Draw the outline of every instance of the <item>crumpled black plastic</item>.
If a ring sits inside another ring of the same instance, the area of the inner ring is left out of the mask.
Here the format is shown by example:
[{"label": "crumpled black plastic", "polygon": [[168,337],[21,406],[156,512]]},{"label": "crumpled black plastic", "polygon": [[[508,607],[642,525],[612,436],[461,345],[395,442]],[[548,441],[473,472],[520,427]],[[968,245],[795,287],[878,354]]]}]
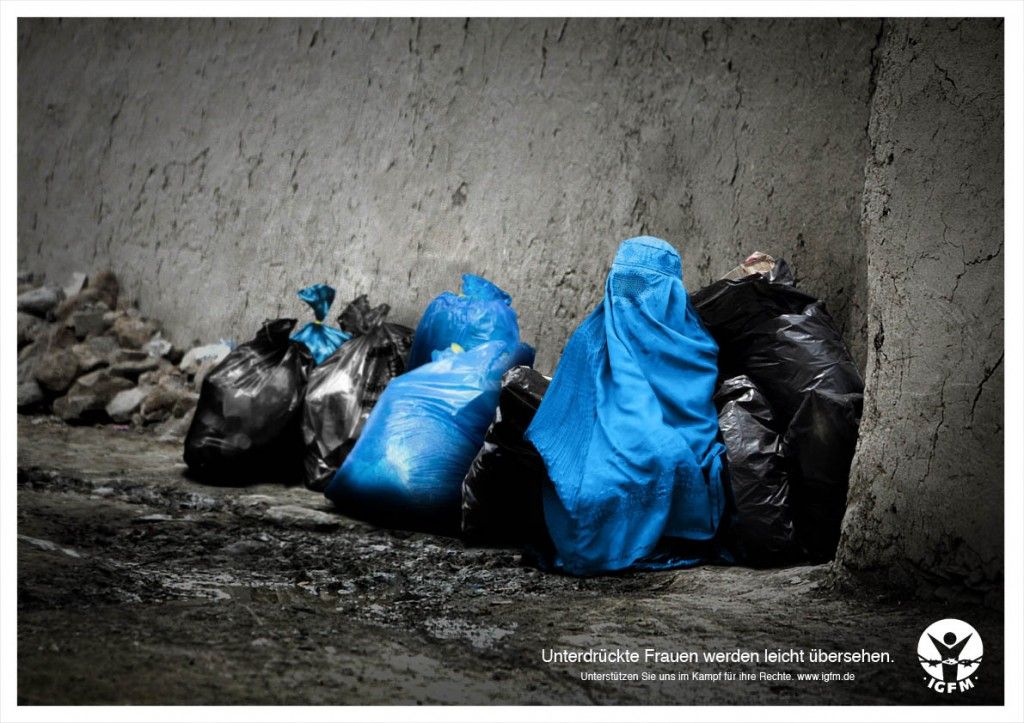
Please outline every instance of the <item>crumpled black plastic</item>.
[{"label": "crumpled black plastic", "polygon": [[288,339],[297,320],[284,318],[265,322],[253,340],[234,348],[204,379],[194,417],[185,440],[184,459],[192,474],[210,482],[231,485],[249,482],[273,480],[288,482],[296,481],[301,471],[301,437],[298,424],[304,390],[313,359],[305,345]]},{"label": "crumpled black plastic", "polygon": [[370,412],[389,382],[405,370],[413,333],[411,328],[384,321],[391,308],[386,303],[371,309],[365,293],[352,301],[339,316],[339,326],[353,337],[342,344],[338,350],[310,373],[303,409],[301,426],[305,449],[304,466],[306,486],[314,490],[323,491],[356,442]]},{"label": "crumpled black plastic", "polygon": [[738,280],[719,280],[695,293],[691,298],[705,325],[718,343],[720,379],[746,374],[762,392],[775,415],[785,451],[797,539],[811,561],[824,561],[834,557],[847,498],[849,472],[855,447],[863,399],[863,381],[843,339],[823,303],[794,287],[789,267],[781,260],[770,275],[755,274]]},{"label": "crumpled black plastic", "polygon": [[528,366],[516,366],[504,373],[495,419],[488,429],[483,446],[473,461],[462,485],[462,535],[465,540],[473,544],[508,545],[539,543],[547,539],[542,502],[542,485],[550,484],[543,459],[524,435],[539,406],[550,380]]},{"label": "crumpled black plastic", "polygon": [[756,566],[782,565],[799,558],[799,548],[796,542],[785,451],[773,411],[761,392],[749,377],[741,375],[727,379],[717,389],[714,400],[719,412],[719,425],[727,452],[729,485],[732,507],[726,534],[726,543],[733,551],[739,562]]}]

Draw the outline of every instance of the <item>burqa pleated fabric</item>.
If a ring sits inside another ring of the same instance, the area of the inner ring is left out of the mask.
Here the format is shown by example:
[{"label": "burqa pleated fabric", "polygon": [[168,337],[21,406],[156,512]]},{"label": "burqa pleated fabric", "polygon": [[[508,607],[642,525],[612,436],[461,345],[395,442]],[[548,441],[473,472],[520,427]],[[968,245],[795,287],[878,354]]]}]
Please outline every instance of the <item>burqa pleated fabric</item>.
[{"label": "burqa pleated fabric", "polygon": [[706,543],[714,538],[726,503],[721,477],[724,447],[718,440],[717,414],[712,400],[717,374],[717,345],[703,327],[683,286],[679,254],[666,242],[651,236],[623,241],[607,279],[604,299],[571,336],[548,390],[526,435],[543,457],[552,483],[544,492],[544,514],[557,556],[550,564],[570,574],[586,575],[632,568],[660,569],[697,564],[702,556],[677,553],[689,543]]}]

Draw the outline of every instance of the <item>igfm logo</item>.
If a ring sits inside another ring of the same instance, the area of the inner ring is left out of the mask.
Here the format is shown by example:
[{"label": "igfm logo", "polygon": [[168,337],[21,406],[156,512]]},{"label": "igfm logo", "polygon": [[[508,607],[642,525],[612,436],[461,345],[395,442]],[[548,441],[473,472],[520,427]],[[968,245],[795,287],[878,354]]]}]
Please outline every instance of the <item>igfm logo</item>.
[{"label": "igfm logo", "polygon": [[981,637],[972,626],[960,620],[951,618],[935,622],[924,631],[918,643],[918,655],[920,663],[930,677],[925,678],[929,688],[939,693],[949,694],[966,691],[973,688],[976,680],[975,674],[982,660],[983,648]]}]

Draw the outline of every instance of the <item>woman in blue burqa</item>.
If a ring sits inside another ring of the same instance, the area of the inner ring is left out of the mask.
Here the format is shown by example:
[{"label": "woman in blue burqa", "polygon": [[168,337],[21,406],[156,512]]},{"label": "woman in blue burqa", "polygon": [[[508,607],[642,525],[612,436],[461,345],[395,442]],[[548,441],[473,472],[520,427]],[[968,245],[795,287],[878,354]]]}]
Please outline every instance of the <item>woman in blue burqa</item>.
[{"label": "woman in blue burqa", "polygon": [[552,484],[544,490],[544,513],[556,553],[549,565],[572,574],[585,575],[635,568],[660,569],[693,565],[712,555],[713,543],[725,506],[722,472],[724,447],[718,440],[717,414],[712,400],[717,374],[717,345],[703,327],[683,285],[680,256],[666,241],[651,237],[639,237],[622,242],[607,278],[604,298],[571,337],[527,435],[545,461]]}]

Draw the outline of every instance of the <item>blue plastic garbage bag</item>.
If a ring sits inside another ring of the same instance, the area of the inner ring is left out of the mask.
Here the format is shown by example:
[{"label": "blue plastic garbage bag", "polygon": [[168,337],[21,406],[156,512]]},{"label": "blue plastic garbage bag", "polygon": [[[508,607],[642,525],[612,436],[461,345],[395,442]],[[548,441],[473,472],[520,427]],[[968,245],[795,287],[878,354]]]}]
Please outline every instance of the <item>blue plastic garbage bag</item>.
[{"label": "blue plastic garbage bag", "polygon": [[467,351],[446,350],[435,352],[433,361],[392,380],[367,418],[362,434],[324,493],[343,513],[381,526],[456,535],[460,525],[462,480],[481,446],[497,405],[502,374],[512,366],[533,363],[533,350],[528,345],[493,341]]},{"label": "blue plastic garbage bag", "polygon": [[432,352],[449,348],[453,343],[468,351],[484,343],[497,340],[504,341],[513,347],[519,342],[519,328],[515,311],[511,305],[511,296],[487,279],[466,273],[462,277],[462,294],[447,291],[439,295],[428,305],[416,329],[409,359],[409,368],[413,369],[430,361]]},{"label": "blue plastic garbage bag", "polygon": [[299,290],[298,297],[311,306],[315,315],[315,321],[308,323],[290,338],[304,344],[309,350],[316,364],[320,364],[334,353],[351,335],[323,323],[335,297],[335,289],[327,284],[316,284]]},{"label": "blue plastic garbage bag", "polygon": [[557,555],[550,566],[572,574],[585,575],[632,568],[661,569],[697,564],[710,553],[725,506],[722,472],[724,447],[718,440],[717,414],[712,400],[717,374],[717,345],[703,327],[682,284],[680,256],[668,243],[654,237],[638,237],[622,243],[606,282],[604,299],[572,335],[546,394],[526,434],[543,457],[552,483],[544,492],[544,514]]}]

